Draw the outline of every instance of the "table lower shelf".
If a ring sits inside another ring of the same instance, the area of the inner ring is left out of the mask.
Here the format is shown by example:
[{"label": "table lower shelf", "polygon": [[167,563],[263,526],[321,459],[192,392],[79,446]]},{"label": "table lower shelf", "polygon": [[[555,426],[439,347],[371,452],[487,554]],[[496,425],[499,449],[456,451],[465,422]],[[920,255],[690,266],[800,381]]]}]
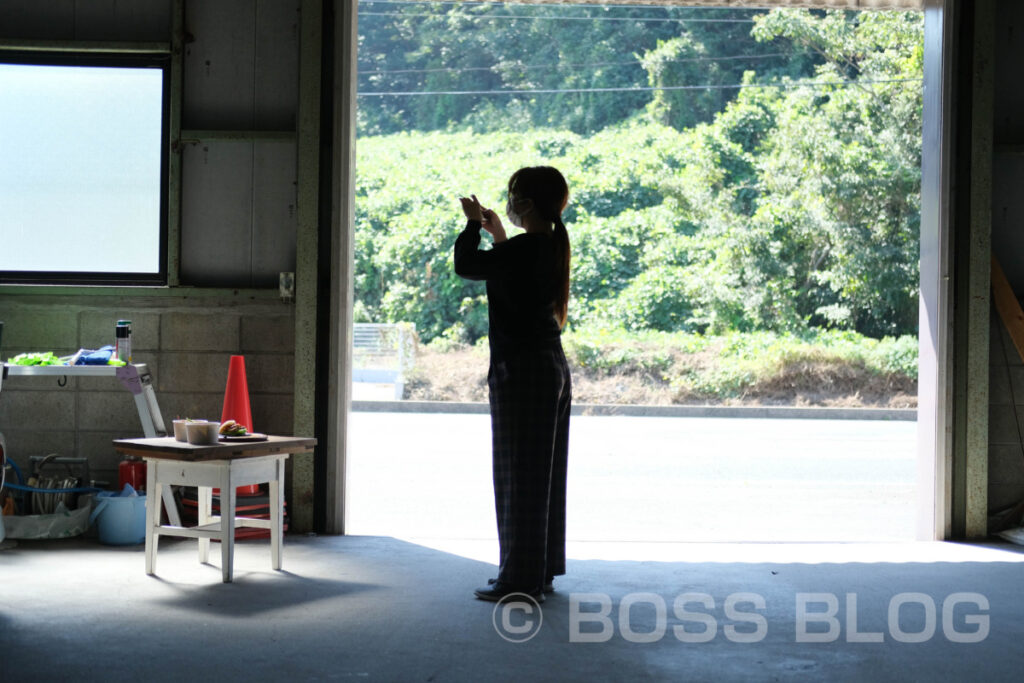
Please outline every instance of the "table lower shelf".
[{"label": "table lower shelf", "polygon": [[[153,528],[153,533],[157,535],[190,538],[207,538],[219,541],[222,533],[222,522],[217,519],[210,523],[189,527],[166,525]],[[267,529],[272,529],[271,520],[245,517],[235,517],[235,528],[241,527]]]}]

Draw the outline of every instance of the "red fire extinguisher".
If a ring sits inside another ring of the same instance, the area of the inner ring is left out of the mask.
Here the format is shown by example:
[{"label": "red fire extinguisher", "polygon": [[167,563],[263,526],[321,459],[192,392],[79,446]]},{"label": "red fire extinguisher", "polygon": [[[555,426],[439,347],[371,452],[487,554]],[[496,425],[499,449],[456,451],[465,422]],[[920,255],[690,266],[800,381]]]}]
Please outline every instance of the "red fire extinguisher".
[{"label": "red fire extinguisher", "polygon": [[128,456],[119,465],[119,483],[118,490],[122,490],[126,483],[130,484],[137,492],[145,492],[146,486],[146,463],[139,458],[132,456]]}]

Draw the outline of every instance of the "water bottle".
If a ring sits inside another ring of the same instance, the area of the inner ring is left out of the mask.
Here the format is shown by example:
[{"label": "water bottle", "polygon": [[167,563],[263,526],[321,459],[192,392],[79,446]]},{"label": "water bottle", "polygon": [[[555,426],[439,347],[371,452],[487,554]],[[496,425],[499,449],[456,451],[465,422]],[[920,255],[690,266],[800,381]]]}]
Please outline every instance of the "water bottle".
[{"label": "water bottle", "polygon": [[127,363],[132,363],[131,320],[118,320],[115,329],[115,352],[118,359]]}]

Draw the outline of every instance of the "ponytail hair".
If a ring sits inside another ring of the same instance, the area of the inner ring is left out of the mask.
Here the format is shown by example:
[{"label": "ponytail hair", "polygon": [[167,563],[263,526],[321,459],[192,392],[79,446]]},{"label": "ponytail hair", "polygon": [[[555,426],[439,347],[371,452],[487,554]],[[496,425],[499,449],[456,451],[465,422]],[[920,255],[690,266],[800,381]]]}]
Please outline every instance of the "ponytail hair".
[{"label": "ponytail hair", "polygon": [[560,328],[564,328],[567,320],[570,280],[571,249],[568,234],[561,215],[568,201],[568,185],[562,174],[552,166],[535,166],[518,169],[509,179],[508,188],[509,199],[530,199],[542,218],[553,223],[553,238],[555,249],[554,313]]},{"label": "ponytail hair", "polygon": [[554,313],[560,328],[564,328],[567,322],[568,304],[570,289],[570,273],[571,249],[568,234],[560,215],[555,217],[553,237],[556,249],[556,284]]}]

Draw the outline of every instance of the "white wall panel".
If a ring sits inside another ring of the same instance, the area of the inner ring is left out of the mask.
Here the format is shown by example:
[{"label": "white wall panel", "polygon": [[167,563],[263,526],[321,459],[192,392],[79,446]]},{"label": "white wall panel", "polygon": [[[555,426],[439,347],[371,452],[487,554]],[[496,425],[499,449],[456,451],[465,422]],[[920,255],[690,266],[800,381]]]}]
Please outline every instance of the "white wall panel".
[{"label": "white wall panel", "polygon": [[170,0],[75,0],[75,39],[91,41],[148,41],[165,42],[170,40],[170,21],[171,17]]},{"label": "white wall panel", "polygon": [[1024,55],[1024,3],[1019,0],[1005,1],[998,3],[998,19],[995,30],[995,123],[994,135],[996,144],[1024,144],[1024,90],[1021,86],[1021,61]]},{"label": "white wall panel", "polygon": [[258,0],[256,4],[255,39],[255,92],[254,125],[257,130],[294,130],[298,93],[298,33],[299,9],[296,0]]},{"label": "white wall panel", "polygon": [[0,36],[22,40],[140,41],[145,42],[165,42],[170,40],[170,24],[171,0],[0,0]]},{"label": "white wall panel", "polygon": [[254,124],[253,112],[256,86],[255,77],[256,4],[250,0],[192,0],[186,3],[185,30],[183,128],[252,130]]},{"label": "white wall panel", "polygon": [[249,141],[211,141],[194,144],[185,144],[182,153],[182,187],[181,280],[185,285],[232,286],[248,287],[251,277],[253,185],[253,144]]},{"label": "white wall panel", "polygon": [[295,271],[296,239],[296,155],[294,141],[258,141],[254,144],[253,171],[252,287],[277,286],[279,272]]},{"label": "white wall panel", "polygon": [[74,38],[75,0],[54,0],[44,3],[37,0],[1,0],[0,5],[0,37],[12,38],[22,40],[70,40]]},{"label": "white wall panel", "polygon": [[186,3],[186,24],[184,119],[185,128],[255,130],[293,130],[297,103],[298,39],[297,35],[298,9],[295,0],[192,0]]}]

